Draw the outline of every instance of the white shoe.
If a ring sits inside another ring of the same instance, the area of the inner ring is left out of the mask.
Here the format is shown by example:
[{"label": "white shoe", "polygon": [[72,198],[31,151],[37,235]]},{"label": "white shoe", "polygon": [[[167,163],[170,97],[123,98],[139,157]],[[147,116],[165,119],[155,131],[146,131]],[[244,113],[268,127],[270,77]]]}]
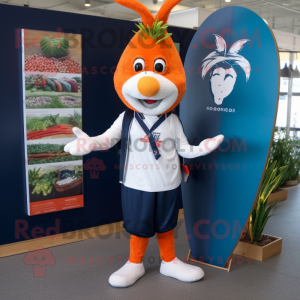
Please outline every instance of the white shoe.
[{"label": "white shoe", "polygon": [[198,267],[187,264],[181,261],[177,258],[176,257],[173,261],[169,262],[165,262],[163,261],[161,262],[160,273],[166,276],[172,277],[181,281],[188,282],[193,282],[198,281],[204,277],[204,273],[202,269]]},{"label": "white shoe", "polygon": [[145,274],[145,269],[143,263],[138,264],[127,261],[125,265],[115,272],[110,276],[109,281],[110,285],[114,287],[128,287],[132,285],[140,278]]}]

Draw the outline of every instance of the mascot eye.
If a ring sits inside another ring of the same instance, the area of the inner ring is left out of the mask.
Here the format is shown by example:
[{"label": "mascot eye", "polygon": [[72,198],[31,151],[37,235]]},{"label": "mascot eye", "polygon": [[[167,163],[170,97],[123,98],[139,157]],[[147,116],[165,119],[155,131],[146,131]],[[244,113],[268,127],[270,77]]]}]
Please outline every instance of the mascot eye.
[{"label": "mascot eye", "polygon": [[138,72],[141,71],[145,68],[145,61],[141,58],[139,58],[135,60],[133,66],[134,71]]},{"label": "mascot eye", "polygon": [[154,68],[156,72],[164,72],[166,69],[166,64],[164,60],[162,59],[159,59],[155,60],[154,64]]}]

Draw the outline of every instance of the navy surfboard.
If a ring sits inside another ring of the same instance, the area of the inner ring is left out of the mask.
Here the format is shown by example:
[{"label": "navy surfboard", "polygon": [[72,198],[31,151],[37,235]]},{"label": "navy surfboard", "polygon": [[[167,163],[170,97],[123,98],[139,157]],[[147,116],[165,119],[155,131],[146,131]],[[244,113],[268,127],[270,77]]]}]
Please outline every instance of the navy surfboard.
[{"label": "navy surfboard", "polygon": [[183,202],[187,234],[193,259],[217,266],[223,267],[233,251],[252,208],[260,186],[266,163],[268,159],[275,123],[278,102],[279,70],[278,48],[273,35],[265,21],[252,11],[242,7],[231,6],[219,10],[210,15],[198,29],[190,45],[184,64],[187,80],[187,90],[180,106],[180,117],[190,144],[197,145],[204,139],[223,134],[225,138],[218,150],[206,156],[187,160],[190,170],[190,182],[182,184]]}]

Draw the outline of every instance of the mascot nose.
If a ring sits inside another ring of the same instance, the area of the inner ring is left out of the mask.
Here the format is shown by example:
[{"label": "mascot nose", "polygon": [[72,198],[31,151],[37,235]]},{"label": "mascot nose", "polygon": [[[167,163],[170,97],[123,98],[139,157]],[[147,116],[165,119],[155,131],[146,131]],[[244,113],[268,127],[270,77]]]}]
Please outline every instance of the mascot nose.
[{"label": "mascot nose", "polygon": [[156,95],[159,91],[160,89],[160,85],[158,80],[153,77],[149,76],[145,76],[141,78],[140,78],[137,85],[139,92],[144,96],[148,97],[152,97]]}]

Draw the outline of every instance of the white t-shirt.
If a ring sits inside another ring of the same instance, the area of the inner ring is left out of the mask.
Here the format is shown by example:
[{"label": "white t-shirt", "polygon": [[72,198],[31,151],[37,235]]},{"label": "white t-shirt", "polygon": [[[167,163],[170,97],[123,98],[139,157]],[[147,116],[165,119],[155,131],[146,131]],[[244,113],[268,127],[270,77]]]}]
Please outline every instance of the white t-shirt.
[{"label": "white t-shirt", "polygon": [[[124,173],[123,184],[130,188],[150,192],[157,192],[171,190],[177,188],[180,184],[182,179],[180,159],[178,154],[186,158],[191,158],[200,156],[199,146],[190,146],[184,133],[180,120],[175,114],[172,114],[167,118],[154,130],[153,134],[156,144],[161,156],[157,161],[155,158],[153,152],[146,134],[134,117],[132,121],[129,133],[129,148],[127,154],[126,168]],[[107,145],[107,147],[102,146],[102,149],[113,147],[121,138],[122,126],[124,111],[109,129],[103,134],[95,138],[98,144]],[[159,117],[144,115],[144,122],[149,129],[152,127]]]}]

